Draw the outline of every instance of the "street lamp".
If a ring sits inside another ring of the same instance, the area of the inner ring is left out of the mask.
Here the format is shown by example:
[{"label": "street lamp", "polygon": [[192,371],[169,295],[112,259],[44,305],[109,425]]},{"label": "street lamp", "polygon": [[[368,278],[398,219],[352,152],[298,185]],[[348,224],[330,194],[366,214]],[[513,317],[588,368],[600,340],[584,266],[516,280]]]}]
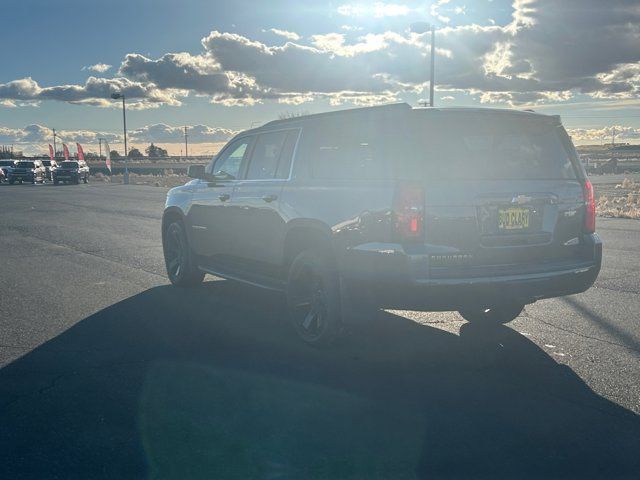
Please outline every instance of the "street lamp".
[{"label": "street lamp", "polygon": [[126,117],[125,96],[123,93],[112,93],[111,98],[115,100],[122,99],[123,117],[124,142],[125,162],[124,184],[129,184],[128,160],[127,139]]},{"label": "street lamp", "polygon": [[434,98],[435,76],[435,26],[431,24],[424,22],[419,22],[411,25],[411,31],[415,33],[422,34],[431,31],[431,41],[430,64],[430,95],[429,106],[432,107],[434,106]]}]

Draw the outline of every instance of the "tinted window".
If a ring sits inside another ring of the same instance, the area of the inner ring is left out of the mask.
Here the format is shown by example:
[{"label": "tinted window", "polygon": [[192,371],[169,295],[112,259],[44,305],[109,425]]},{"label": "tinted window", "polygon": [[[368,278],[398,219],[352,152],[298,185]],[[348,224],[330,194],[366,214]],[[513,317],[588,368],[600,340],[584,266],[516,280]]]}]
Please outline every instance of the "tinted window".
[{"label": "tinted window", "polygon": [[496,118],[492,116],[453,116],[412,122],[409,133],[398,148],[398,159],[401,166],[402,176],[410,178],[414,177],[444,179],[574,179],[576,175],[567,149],[562,138],[562,128],[545,121],[513,118]]},{"label": "tinted window", "polygon": [[35,166],[34,162],[22,161],[20,162],[18,162],[16,166],[20,168],[34,168]]},{"label": "tinted window", "polygon": [[336,122],[325,122],[314,128],[305,129],[303,136],[304,149],[301,155],[310,162],[312,177],[322,179],[339,179],[360,180],[388,178],[390,174],[390,166],[387,153],[388,149],[388,132],[385,132],[384,124],[372,118],[354,118],[346,121]]},{"label": "tinted window", "polygon": [[238,178],[242,162],[247,152],[248,147],[250,143],[250,138],[246,137],[238,140],[228,147],[216,161],[213,167],[213,174],[223,177]]},{"label": "tinted window", "polygon": [[259,136],[255,145],[247,174],[247,179],[259,179],[288,178],[292,152],[291,138],[297,138],[297,131],[277,131],[279,132],[266,133]]},{"label": "tinted window", "polygon": [[68,161],[63,161],[65,162],[61,162],[60,166],[64,168],[78,168],[78,162]]},{"label": "tinted window", "polygon": [[299,130],[293,130],[288,132],[283,148],[281,157],[277,167],[276,178],[281,179],[287,179],[290,175],[291,165],[295,148],[299,135]]},{"label": "tinted window", "polygon": [[45,166],[51,166],[51,161],[45,160],[46,161],[42,161],[42,164]]}]

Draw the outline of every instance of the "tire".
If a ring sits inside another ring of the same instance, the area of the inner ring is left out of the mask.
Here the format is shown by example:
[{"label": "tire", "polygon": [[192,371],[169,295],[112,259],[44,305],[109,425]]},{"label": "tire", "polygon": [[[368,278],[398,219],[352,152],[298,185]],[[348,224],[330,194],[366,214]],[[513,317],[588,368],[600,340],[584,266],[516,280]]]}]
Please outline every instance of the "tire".
[{"label": "tire", "polygon": [[54,179],[53,182],[54,185],[59,185],[59,181],[56,179]]},{"label": "tire", "polygon": [[201,283],[204,279],[205,273],[199,270],[195,264],[190,246],[183,225],[180,221],[175,221],[168,226],[163,235],[163,250],[165,259],[165,263],[168,277],[172,284],[181,287],[192,287]]},{"label": "tire", "polygon": [[81,182],[79,182],[79,178],[76,177],[73,181],[73,184],[77,185]]},{"label": "tire", "polygon": [[314,250],[306,250],[297,255],[293,261],[289,270],[286,291],[287,307],[290,322],[299,337],[309,345],[323,347],[329,346],[335,342],[342,330],[340,297],[339,278],[333,260],[329,254]]},{"label": "tire", "polygon": [[83,179],[83,183],[86,184],[88,183],[88,178],[86,175]]},{"label": "tire", "polygon": [[12,179],[10,179],[9,182],[10,185],[14,185],[15,181]]},{"label": "tire", "polygon": [[517,318],[524,308],[524,303],[506,303],[489,306],[484,306],[466,307],[459,310],[460,315],[466,320],[472,323],[483,324],[505,324]]}]

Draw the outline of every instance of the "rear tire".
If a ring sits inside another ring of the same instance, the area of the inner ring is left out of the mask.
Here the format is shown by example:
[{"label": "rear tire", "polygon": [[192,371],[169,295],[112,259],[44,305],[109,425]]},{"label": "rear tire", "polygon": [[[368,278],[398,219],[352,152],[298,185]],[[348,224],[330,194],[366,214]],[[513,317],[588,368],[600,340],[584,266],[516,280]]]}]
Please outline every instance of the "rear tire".
[{"label": "rear tire", "polygon": [[505,324],[517,318],[525,307],[524,303],[505,303],[496,305],[484,306],[465,307],[459,310],[460,315],[466,320],[471,323],[484,324]]},{"label": "rear tire", "polygon": [[324,252],[315,250],[306,250],[297,255],[293,261],[289,270],[286,292],[287,306],[291,324],[298,335],[303,341],[312,346],[326,347],[334,343],[342,329],[339,280],[333,260],[330,255]]},{"label": "rear tire", "polygon": [[167,273],[170,281],[174,285],[182,287],[192,287],[201,283],[204,279],[205,273],[199,270],[195,264],[192,252],[183,226],[181,222],[175,221],[168,226],[163,235],[163,248]]}]

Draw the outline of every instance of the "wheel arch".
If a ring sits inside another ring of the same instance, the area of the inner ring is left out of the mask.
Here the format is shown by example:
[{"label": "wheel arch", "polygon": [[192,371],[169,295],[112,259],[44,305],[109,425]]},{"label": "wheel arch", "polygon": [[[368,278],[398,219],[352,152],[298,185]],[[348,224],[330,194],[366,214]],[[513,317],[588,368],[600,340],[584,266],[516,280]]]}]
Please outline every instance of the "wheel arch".
[{"label": "wheel arch", "polygon": [[184,214],[180,208],[174,206],[166,208],[163,214],[161,230],[163,237],[167,227],[173,222],[178,221],[182,223],[183,227],[185,227],[185,232],[187,231],[186,226],[185,218]]},{"label": "wheel arch", "polygon": [[290,223],[286,234],[283,249],[283,274],[286,274],[294,258],[300,253],[305,250],[315,248],[327,251],[335,259],[335,252],[332,232],[329,226],[321,222],[312,220],[297,220]]}]

